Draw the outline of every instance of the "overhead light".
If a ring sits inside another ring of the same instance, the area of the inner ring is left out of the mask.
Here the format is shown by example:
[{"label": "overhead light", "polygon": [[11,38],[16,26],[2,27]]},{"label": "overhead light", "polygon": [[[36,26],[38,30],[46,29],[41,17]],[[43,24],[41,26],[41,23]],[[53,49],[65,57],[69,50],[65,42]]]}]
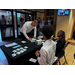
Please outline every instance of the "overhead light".
[{"label": "overhead light", "polygon": [[22,11],[24,11],[23,9]]}]

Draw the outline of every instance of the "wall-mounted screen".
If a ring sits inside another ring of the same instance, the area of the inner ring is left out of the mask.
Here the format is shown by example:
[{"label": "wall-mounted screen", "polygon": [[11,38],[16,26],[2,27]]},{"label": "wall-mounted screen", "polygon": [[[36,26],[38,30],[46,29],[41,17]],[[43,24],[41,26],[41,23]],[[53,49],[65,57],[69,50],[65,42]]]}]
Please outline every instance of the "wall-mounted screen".
[{"label": "wall-mounted screen", "polygon": [[62,16],[69,15],[69,9],[59,9],[58,12],[58,16]]}]

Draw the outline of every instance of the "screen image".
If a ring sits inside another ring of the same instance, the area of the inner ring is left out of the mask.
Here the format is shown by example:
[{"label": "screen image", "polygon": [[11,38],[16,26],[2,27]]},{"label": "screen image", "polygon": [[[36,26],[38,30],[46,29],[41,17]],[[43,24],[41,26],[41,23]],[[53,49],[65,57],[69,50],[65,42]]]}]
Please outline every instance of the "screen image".
[{"label": "screen image", "polygon": [[2,17],[3,14],[6,21],[6,25],[10,25],[8,24],[12,25],[12,16],[11,11],[8,11],[0,10],[0,19],[1,21]]},{"label": "screen image", "polygon": [[62,16],[69,15],[69,9],[59,9],[58,12],[58,16]]}]

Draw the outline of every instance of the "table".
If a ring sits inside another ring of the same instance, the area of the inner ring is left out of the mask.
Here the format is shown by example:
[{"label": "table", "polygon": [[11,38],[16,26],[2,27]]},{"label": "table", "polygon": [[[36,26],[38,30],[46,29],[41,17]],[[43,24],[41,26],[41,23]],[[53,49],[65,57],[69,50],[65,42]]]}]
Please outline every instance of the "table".
[{"label": "table", "polygon": [[[21,47],[28,46],[27,51],[24,52],[19,55],[18,55],[14,57],[12,57],[12,55],[13,52],[12,51],[14,50],[12,45],[12,47],[7,47],[4,45],[3,45],[0,47],[4,53],[8,61],[9,65],[24,65],[26,60],[32,55],[35,51],[40,49],[42,45],[35,45],[35,43],[31,43],[30,41],[26,40],[20,40],[16,41],[16,40],[12,42],[15,42],[19,45],[21,45]],[[26,43],[22,43],[21,41],[26,41]],[[19,48],[19,47],[18,46],[18,48]]]}]

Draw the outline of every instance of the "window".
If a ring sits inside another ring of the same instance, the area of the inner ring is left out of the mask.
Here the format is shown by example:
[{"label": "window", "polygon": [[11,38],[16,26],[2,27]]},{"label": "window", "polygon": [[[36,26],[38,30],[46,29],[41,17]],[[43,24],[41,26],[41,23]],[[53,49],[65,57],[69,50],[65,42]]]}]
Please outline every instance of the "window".
[{"label": "window", "polygon": [[47,9],[46,12],[47,12],[47,16],[52,15],[54,15],[54,9]]},{"label": "window", "polygon": [[20,25],[20,18],[23,18],[25,23],[25,14],[19,13],[17,13],[17,24]]},{"label": "window", "polygon": [[[0,10],[0,21],[1,19],[2,20],[2,16],[3,14],[6,21],[6,24],[4,25],[12,25],[12,16],[11,11],[8,11]],[[1,24],[3,24],[2,21],[1,21]]]}]

